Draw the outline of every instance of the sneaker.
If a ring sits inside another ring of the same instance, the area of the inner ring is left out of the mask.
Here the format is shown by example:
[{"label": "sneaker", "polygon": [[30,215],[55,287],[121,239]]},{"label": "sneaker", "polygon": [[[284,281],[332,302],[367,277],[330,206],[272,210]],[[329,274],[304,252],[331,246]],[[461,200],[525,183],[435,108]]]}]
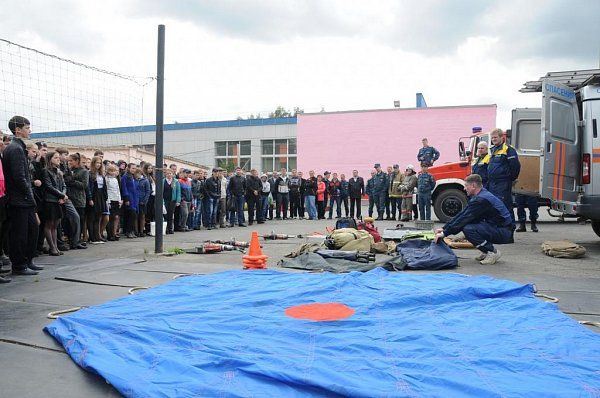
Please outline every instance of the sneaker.
[{"label": "sneaker", "polygon": [[492,265],[496,263],[500,258],[501,254],[499,250],[498,249],[495,253],[493,252],[488,252],[486,258],[479,262],[483,265]]},{"label": "sneaker", "polygon": [[481,252],[480,253],[477,257],[476,255],[475,260],[477,261],[481,261],[485,259],[487,255],[487,253]]}]

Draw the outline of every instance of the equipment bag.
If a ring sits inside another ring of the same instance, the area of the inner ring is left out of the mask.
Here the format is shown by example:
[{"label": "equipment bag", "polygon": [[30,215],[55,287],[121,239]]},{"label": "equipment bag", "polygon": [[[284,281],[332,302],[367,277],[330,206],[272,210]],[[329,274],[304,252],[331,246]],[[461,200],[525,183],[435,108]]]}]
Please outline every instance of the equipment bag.
[{"label": "equipment bag", "polygon": [[335,228],[336,230],[344,228],[350,228],[357,229],[357,224],[355,219],[350,217],[343,217],[336,221],[336,225]]},{"label": "equipment bag", "polygon": [[437,270],[454,268],[458,266],[458,259],[454,252],[442,241],[437,243],[421,239],[409,239],[398,244],[396,248],[398,255],[392,259],[386,262],[386,265],[391,266],[396,270]]},{"label": "equipment bag", "polygon": [[546,255],[558,258],[579,258],[585,255],[586,249],[582,246],[572,242],[565,240],[560,241],[545,241],[541,246],[542,250]]},{"label": "equipment bag", "polygon": [[350,228],[335,229],[325,240],[325,244],[329,249],[338,250],[356,250],[369,251],[372,243],[374,243],[372,236],[367,231],[360,231]]}]

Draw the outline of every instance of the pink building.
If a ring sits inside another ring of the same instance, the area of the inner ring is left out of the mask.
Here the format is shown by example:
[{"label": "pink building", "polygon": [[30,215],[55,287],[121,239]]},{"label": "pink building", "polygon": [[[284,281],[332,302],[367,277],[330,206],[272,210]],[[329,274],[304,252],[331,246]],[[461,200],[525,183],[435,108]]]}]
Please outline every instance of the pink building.
[{"label": "pink building", "polygon": [[480,126],[485,131],[495,128],[497,105],[488,105],[458,106],[398,109],[332,112],[299,114],[297,120],[298,169],[306,174],[311,169],[321,175],[326,169],[332,172],[345,173],[347,177],[351,176],[353,169],[357,169],[362,177],[369,177],[374,163],[380,163],[384,169],[398,163],[403,171],[407,164],[419,165],[416,158],[423,137],[428,137],[430,145],[439,150],[441,155],[436,165],[458,160],[458,137],[471,135],[472,126]]}]

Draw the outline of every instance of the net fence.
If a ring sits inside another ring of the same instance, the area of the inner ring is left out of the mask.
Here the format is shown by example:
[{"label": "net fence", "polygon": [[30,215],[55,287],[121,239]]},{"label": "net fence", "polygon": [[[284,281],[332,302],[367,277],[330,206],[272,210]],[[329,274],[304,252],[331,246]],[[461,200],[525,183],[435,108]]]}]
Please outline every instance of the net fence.
[{"label": "net fence", "polygon": [[153,82],[154,78],[131,76],[113,72],[77,62],[31,48],[0,38],[0,129],[6,132],[8,120],[15,115],[26,116],[32,122],[32,130],[36,132],[49,132],[107,128],[142,125],[144,120],[144,92],[149,89],[148,85]]}]

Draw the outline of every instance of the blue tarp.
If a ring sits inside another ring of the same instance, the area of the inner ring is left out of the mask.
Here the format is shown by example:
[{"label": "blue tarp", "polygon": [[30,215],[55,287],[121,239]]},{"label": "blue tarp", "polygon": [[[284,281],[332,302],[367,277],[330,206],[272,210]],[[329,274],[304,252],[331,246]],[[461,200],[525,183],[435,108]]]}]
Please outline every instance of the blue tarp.
[{"label": "blue tarp", "polygon": [[[600,392],[600,337],[561,313],[554,304],[542,302],[533,296],[532,286],[486,277],[472,277],[456,274],[420,275],[388,272],[379,268],[366,273],[332,274],[284,273],[272,271],[236,271],[181,278],[167,284],[62,317],[45,328],[59,341],[78,365],[103,377],[127,397],[294,397],[298,396],[423,397],[596,397]],[[341,302],[356,312],[345,320],[320,322],[291,318],[285,315],[286,308],[302,304]]]}]

